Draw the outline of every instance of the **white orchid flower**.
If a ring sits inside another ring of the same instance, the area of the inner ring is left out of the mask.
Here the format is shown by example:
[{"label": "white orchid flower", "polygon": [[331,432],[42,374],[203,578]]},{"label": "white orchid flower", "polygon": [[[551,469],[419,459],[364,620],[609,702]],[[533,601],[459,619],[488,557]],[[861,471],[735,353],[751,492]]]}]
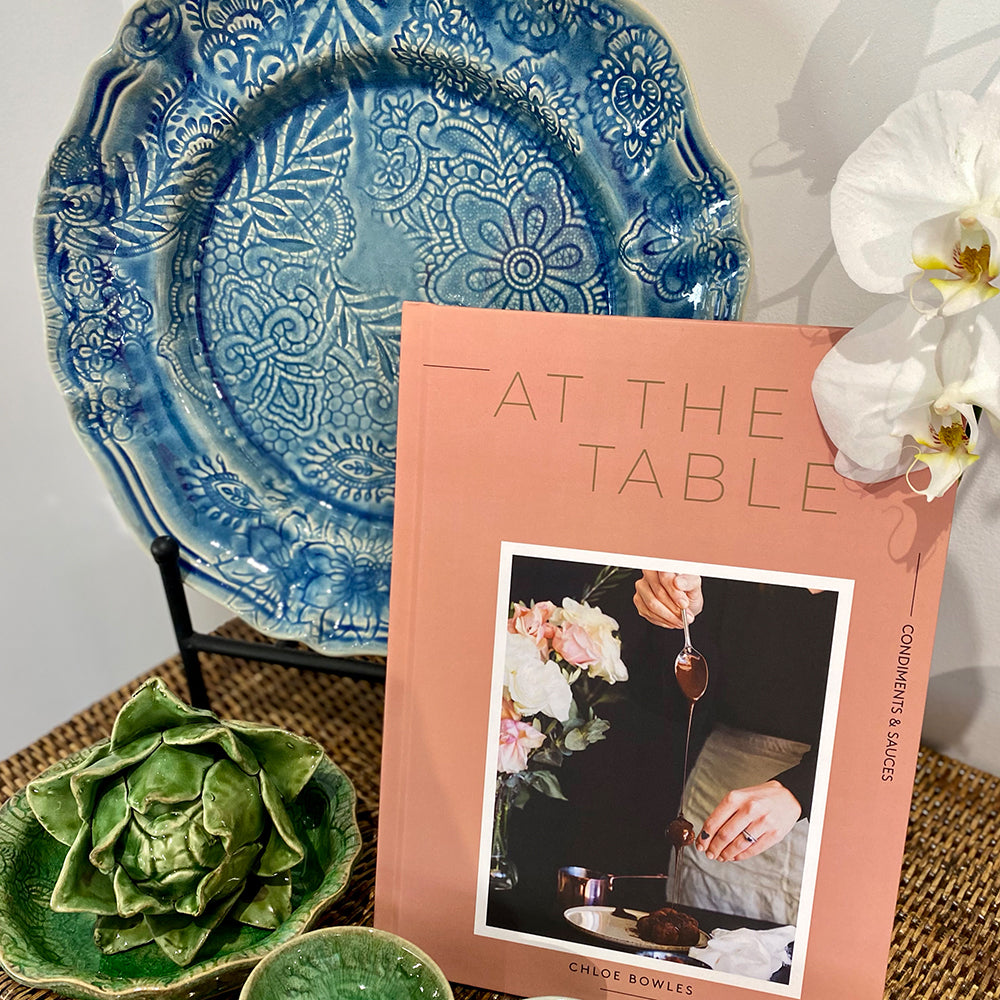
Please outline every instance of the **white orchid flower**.
[{"label": "white orchid flower", "polygon": [[[817,367],[812,384],[814,400],[825,430],[839,451],[834,465],[843,476],[870,484],[905,474],[910,487],[930,500],[945,493],[978,457],[979,409],[1000,433],[1000,309],[980,309],[950,317],[916,315],[902,298],[888,304],[837,342]],[[923,489],[914,485],[912,477],[921,464],[930,470],[930,481]]]},{"label": "white orchid flower", "polygon": [[[944,494],[980,456],[976,451],[978,435],[978,422],[972,405],[959,404],[940,415],[932,405],[929,424],[925,421],[922,425],[913,429],[911,435],[922,450],[916,452],[906,473],[906,481],[913,491],[931,500]],[[921,464],[930,469],[930,478],[925,488],[921,489],[914,485],[910,475]]]},{"label": "white orchid flower", "polygon": [[844,162],[831,193],[831,227],[838,254],[849,276],[865,289],[882,293],[909,292],[918,309],[950,316],[988,301],[1000,291],[994,283],[1000,269],[1000,94],[987,95],[980,102],[961,92],[944,91],[920,95],[901,106]]}]

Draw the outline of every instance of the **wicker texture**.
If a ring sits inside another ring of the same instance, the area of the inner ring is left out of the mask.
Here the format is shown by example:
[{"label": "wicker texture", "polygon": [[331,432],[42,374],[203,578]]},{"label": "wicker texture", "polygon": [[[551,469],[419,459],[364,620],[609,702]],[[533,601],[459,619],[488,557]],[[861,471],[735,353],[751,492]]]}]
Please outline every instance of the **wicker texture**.
[{"label": "wicker texture", "polygon": [[[996,912],[1000,882],[996,835],[1000,796],[1000,779],[924,748],[919,759],[884,1000],[995,1000],[1000,997],[1000,913]],[[372,923],[384,689],[383,685],[207,654],[201,659],[213,709],[221,717],[274,724],[317,739],[353,782],[358,794],[358,820],[364,844],[347,892],[320,921],[320,925]],[[0,765],[0,798],[7,798],[52,763],[110,733],[116,713],[142,681],[155,673],[183,698],[188,692],[177,656],[94,705]],[[0,1000],[48,1000],[54,994],[24,987],[0,972]],[[234,621],[220,629],[220,634],[239,639],[267,641],[243,623]],[[498,1000],[502,995],[460,986],[455,989],[457,1000]]]}]

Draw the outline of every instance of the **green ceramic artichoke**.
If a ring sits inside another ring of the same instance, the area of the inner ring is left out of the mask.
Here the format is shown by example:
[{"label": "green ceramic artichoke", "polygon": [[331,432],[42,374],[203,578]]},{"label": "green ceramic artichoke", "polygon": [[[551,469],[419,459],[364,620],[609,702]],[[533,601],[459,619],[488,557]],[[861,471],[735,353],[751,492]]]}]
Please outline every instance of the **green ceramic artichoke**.
[{"label": "green ceramic artichoke", "polygon": [[142,686],[117,715],[110,740],[94,746],[74,768],[37,779],[27,787],[27,801],[41,825],[69,849],[50,900],[53,911],[96,913],[95,942],[104,953],[120,952],[153,941],[179,966],[190,963],[214,930],[227,920],[275,929],[291,912],[292,870],[306,855],[286,808],[308,782],[324,754],[319,744],[274,727],[221,721],[211,712],[190,708],[155,678]]}]

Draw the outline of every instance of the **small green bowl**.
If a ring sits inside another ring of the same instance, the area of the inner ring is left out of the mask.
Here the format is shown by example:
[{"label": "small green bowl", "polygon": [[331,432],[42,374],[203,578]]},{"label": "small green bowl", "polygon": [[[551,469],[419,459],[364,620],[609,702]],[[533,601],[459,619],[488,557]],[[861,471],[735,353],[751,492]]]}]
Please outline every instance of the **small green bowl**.
[{"label": "small green bowl", "polygon": [[444,974],[433,960],[413,944],[394,934],[370,927],[344,926],[319,929],[299,936],[271,952],[254,969],[244,984],[238,1000],[407,1000],[453,1000],[452,990]]}]

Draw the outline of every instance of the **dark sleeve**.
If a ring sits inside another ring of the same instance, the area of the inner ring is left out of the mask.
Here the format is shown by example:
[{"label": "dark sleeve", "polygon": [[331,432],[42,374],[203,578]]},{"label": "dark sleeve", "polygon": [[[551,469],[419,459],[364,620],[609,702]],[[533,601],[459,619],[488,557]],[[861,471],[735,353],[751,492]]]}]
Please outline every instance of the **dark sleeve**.
[{"label": "dark sleeve", "polygon": [[[715,632],[718,638],[718,668],[714,672],[713,714],[718,721],[735,728],[761,733],[801,743],[810,747],[798,764],[775,776],[797,799],[806,818],[811,812],[817,764],[817,749],[821,736],[832,639],[838,596],[836,592],[811,594],[804,588],[772,584],[763,585],[738,581],[719,581],[712,595],[720,606]],[[784,636],[783,656],[774,654],[774,635]]]},{"label": "dark sleeve", "polygon": [[817,751],[815,746],[805,753],[799,763],[791,768],[777,775],[775,779],[794,795],[802,809],[801,818],[808,818],[811,812],[812,798],[815,781],[817,758]]}]

